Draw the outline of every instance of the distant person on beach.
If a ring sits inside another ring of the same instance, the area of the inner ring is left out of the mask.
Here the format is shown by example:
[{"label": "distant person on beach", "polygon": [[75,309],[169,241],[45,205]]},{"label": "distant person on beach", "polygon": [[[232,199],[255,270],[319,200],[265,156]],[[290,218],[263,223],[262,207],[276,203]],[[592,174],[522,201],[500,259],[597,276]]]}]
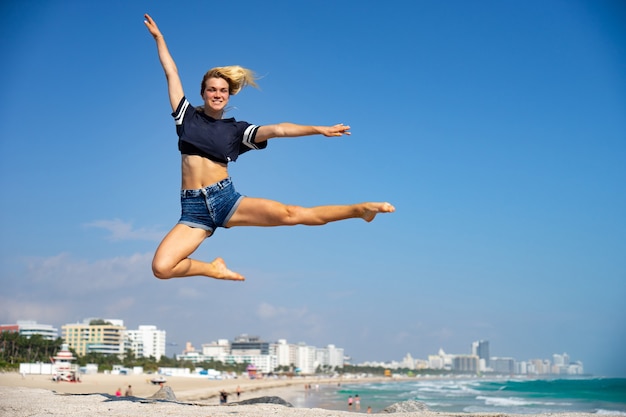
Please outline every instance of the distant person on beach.
[{"label": "distant person on beach", "polygon": [[360,398],[358,394],[356,394],[354,399],[355,407],[355,411],[360,411]]},{"label": "distant person on beach", "polygon": [[227,404],[227,401],[229,393],[224,390],[221,390],[220,393],[220,404]]},{"label": "distant person on beach", "polygon": [[260,198],[246,197],[236,192],[228,172],[228,163],[236,161],[238,156],[250,150],[266,149],[268,140],[273,138],[318,135],[337,137],[350,134],[350,127],[343,124],[328,126],[314,126],[283,123],[259,126],[223,116],[230,98],[247,85],[256,86],[256,77],[251,70],[237,66],[216,67],[208,71],[203,78],[200,92],[204,104],[197,108],[191,105],[185,95],[175,62],[170,54],[163,36],[154,20],[146,13],[144,23],[156,42],[159,59],[166,76],[170,103],[179,140],[178,146],[182,156],[181,218],[160,243],[153,258],[152,268],[155,276],[163,280],[177,277],[204,276],[220,279],[241,281],[245,279],[242,275],[227,268],[223,258],[217,257],[211,263],[188,258],[204,240],[212,235],[218,227],[255,226],[318,225],[351,218],[360,218],[368,222],[372,221],[378,213],[391,213],[396,209],[388,202],[369,202],[347,205],[331,205],[306,208]]},{"label": "distant person on beach", "polygon": [[239,400],[242,390],[241,390],[240,386],[237,386],[236,391],[237,399]]},{"label": "distant person on beach", "polygon": [[117,397],[121,397],[122,394],[121,389],[122,388],[118,388],[115,393],[116,398]]},{"label": "distant person on beach", "polygon": [[130,385],[128,385],[128,387],[125,392],[125,396],[133,396],[132,386]]},{"label": "distant person on beach", "polygon": [[353,403],[353,399],[351,395],[350,395],[348,399],[348,407],[351,411]]}]

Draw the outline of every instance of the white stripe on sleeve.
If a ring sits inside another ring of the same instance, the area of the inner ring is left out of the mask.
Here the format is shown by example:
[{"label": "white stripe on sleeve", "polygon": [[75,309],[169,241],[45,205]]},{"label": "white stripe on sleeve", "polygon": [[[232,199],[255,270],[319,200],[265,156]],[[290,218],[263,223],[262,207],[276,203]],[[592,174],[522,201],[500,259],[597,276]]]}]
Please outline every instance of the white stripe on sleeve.
[{"label": "white stripe on sleeve", "polygon": [[174,117],[175,123],[177,126],[182,125],[184,116],[187,109],[190,104],[186,98],[180,107],[179,113],[178,111]]},{"label": "white stripe on sleeve", "polygon": [[245,130],[243,134],[243,144],[247,146],[248,148],[253,149],[259,149],[256,143],[254,143],[254,139],[256,135],[256,131],[260,127],[256,125],[249,125]]}]

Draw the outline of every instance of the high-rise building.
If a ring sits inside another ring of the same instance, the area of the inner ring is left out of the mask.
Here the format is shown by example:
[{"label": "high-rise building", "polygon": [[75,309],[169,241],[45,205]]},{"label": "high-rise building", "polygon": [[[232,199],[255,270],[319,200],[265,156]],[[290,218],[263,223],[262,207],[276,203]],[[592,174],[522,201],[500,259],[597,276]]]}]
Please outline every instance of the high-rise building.
[{"label": "high-rise building", "polygon": [[479,360],[484,360],[485,365],[486,369],[490,367],[490,360],[489,341],[485,340],[479,340],[481,341],[476,341],[472,343],[472,354],[478,356]]},{"label": "high-rise building", "polygon": [[316,369],[316,352],[317,348],[313,346],[305,345],[307,344],[302,342],[296,345],[296,349],[295,366],[301,373],[306,374],[314,374]]},{"label": "high-rise building", "polygon": [[479,358],[475,355],[455,355],[453,359],[453,370],[461,372],[471,372],[473,373],[478,371]]},{"label": "high-rise building", "polygon": [[58,329],[53,327],[52,325],[45,324],[41,324],[31,320],[18,320],[16,324],[6,325],[0,325],[0,331],[8,331],[17,332],[21,335],[29,338],[34,335],[41,335],[45,339],[50,340],[54,340],[58,338]]},{"label": "high-rise building", "polygon": [[140,325],[137,330],[127,330],[126,334],[131,344],[131,348],[137,357],[144,357],[146,358],[153,357],[158,361],[161,357],[165,355],[166,343],[166,332],[163,330],[158,330],[156,326],[152,325]]},{"label": "high-rise building", "polygon": [[401,367],[407,369],[412,370],[416,369],[416,362],[415,360],[410,353],[406,353],[408,354],[403,358]]},{"label": "high-rise building", "polygon": [[278,366],[285,366],[290,367],[295,365],[296,350],[295,345],[289,344],[287,343],[286,339],[279,339],[278,341],[270,346],[270,353],[276,355],[277,359]]},{"label": "high-rise building", "polygon": [[507,358],[495,357],[491,361],[492,367],[494,372],[498,373],[507,374],[515,374],[515,361],[513,358],[505,357]]},{"label": "high-rise building", "polygon": [[127,344],[126,333],[126,329],[122,320],[85,319],[82,323],[62,325],[63,340],[75,351],[78,356],[83,356],[89,353],[97,353],[123,355],[130,344]]},{"label": "high-rise building", "polygon": [[344,353],[344,349],[338,348],[334,345],[331,344],[324,348],[316,348],[316,361],[317,366],[326,367],[332,369],[339,368],[343,368]]},{"label": "high-rise building", "polygon": [[224,357],[230,354],[230,342],[226,339],[220,339],[216,342],[213,342],[205,344],[202,344],[202,354],[213,359],[217,361],[224,361]]},{"label": "high-rise building", "polygon": [[264,342],[257,336],[250,336],[246,334],[242,334],[234,339],[234,340],[231,344],[231,353],[241,355],[269,355],[269,342]]}]

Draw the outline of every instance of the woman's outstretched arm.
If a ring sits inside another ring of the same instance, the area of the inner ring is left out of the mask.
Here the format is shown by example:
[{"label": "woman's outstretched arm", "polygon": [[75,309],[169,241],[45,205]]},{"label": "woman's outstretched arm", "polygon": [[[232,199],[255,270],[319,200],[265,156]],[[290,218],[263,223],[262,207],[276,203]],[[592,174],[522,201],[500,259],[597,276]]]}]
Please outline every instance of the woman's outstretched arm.
[{"label": "woman's outstretched arm", "polygon": [[177,107],[184,95],[183,89],[176,65],[168,49],[163,36],[154,20],[146,13],[144,23],[155,40],[156,41],[159,58],[165,73],[168,85],[169,100],[173,111],[176,111]]},{"label": "woman's outstretched arm", "polygon": [[255,139],[256,143],[266,141],[272,138],[285,137],[295,137],[315,135],[323,135],[327,137],[334,137],[346,135],[350,135],[350,126],[342,124],[339,124],[331,126],[315,126],[301,125],[290,123],[278,123],[280,124],[266,125],[259,127]]}]

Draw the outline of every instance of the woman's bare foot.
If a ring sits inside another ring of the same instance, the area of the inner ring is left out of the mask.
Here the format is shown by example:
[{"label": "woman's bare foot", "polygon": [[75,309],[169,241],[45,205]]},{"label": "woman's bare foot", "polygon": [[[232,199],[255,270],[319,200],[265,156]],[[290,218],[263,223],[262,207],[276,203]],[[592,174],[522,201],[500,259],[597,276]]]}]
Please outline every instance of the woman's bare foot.
[{"label": "woman's bare foot", "polygon": [[364,211],[361,217],[367,222],[371,222],[375,217],[379,213],[391,213],[395,211],[395,207],[389,203],[385,202],[380,203],[363,203]]},{"label": "woman's bare foot", "polygon": [[210,276],[217,279],[241,281],[245,280],[244,276],[228,269],[223,259],[219,257],[215,259],[209,264],[213,267],[214,271]]}]

